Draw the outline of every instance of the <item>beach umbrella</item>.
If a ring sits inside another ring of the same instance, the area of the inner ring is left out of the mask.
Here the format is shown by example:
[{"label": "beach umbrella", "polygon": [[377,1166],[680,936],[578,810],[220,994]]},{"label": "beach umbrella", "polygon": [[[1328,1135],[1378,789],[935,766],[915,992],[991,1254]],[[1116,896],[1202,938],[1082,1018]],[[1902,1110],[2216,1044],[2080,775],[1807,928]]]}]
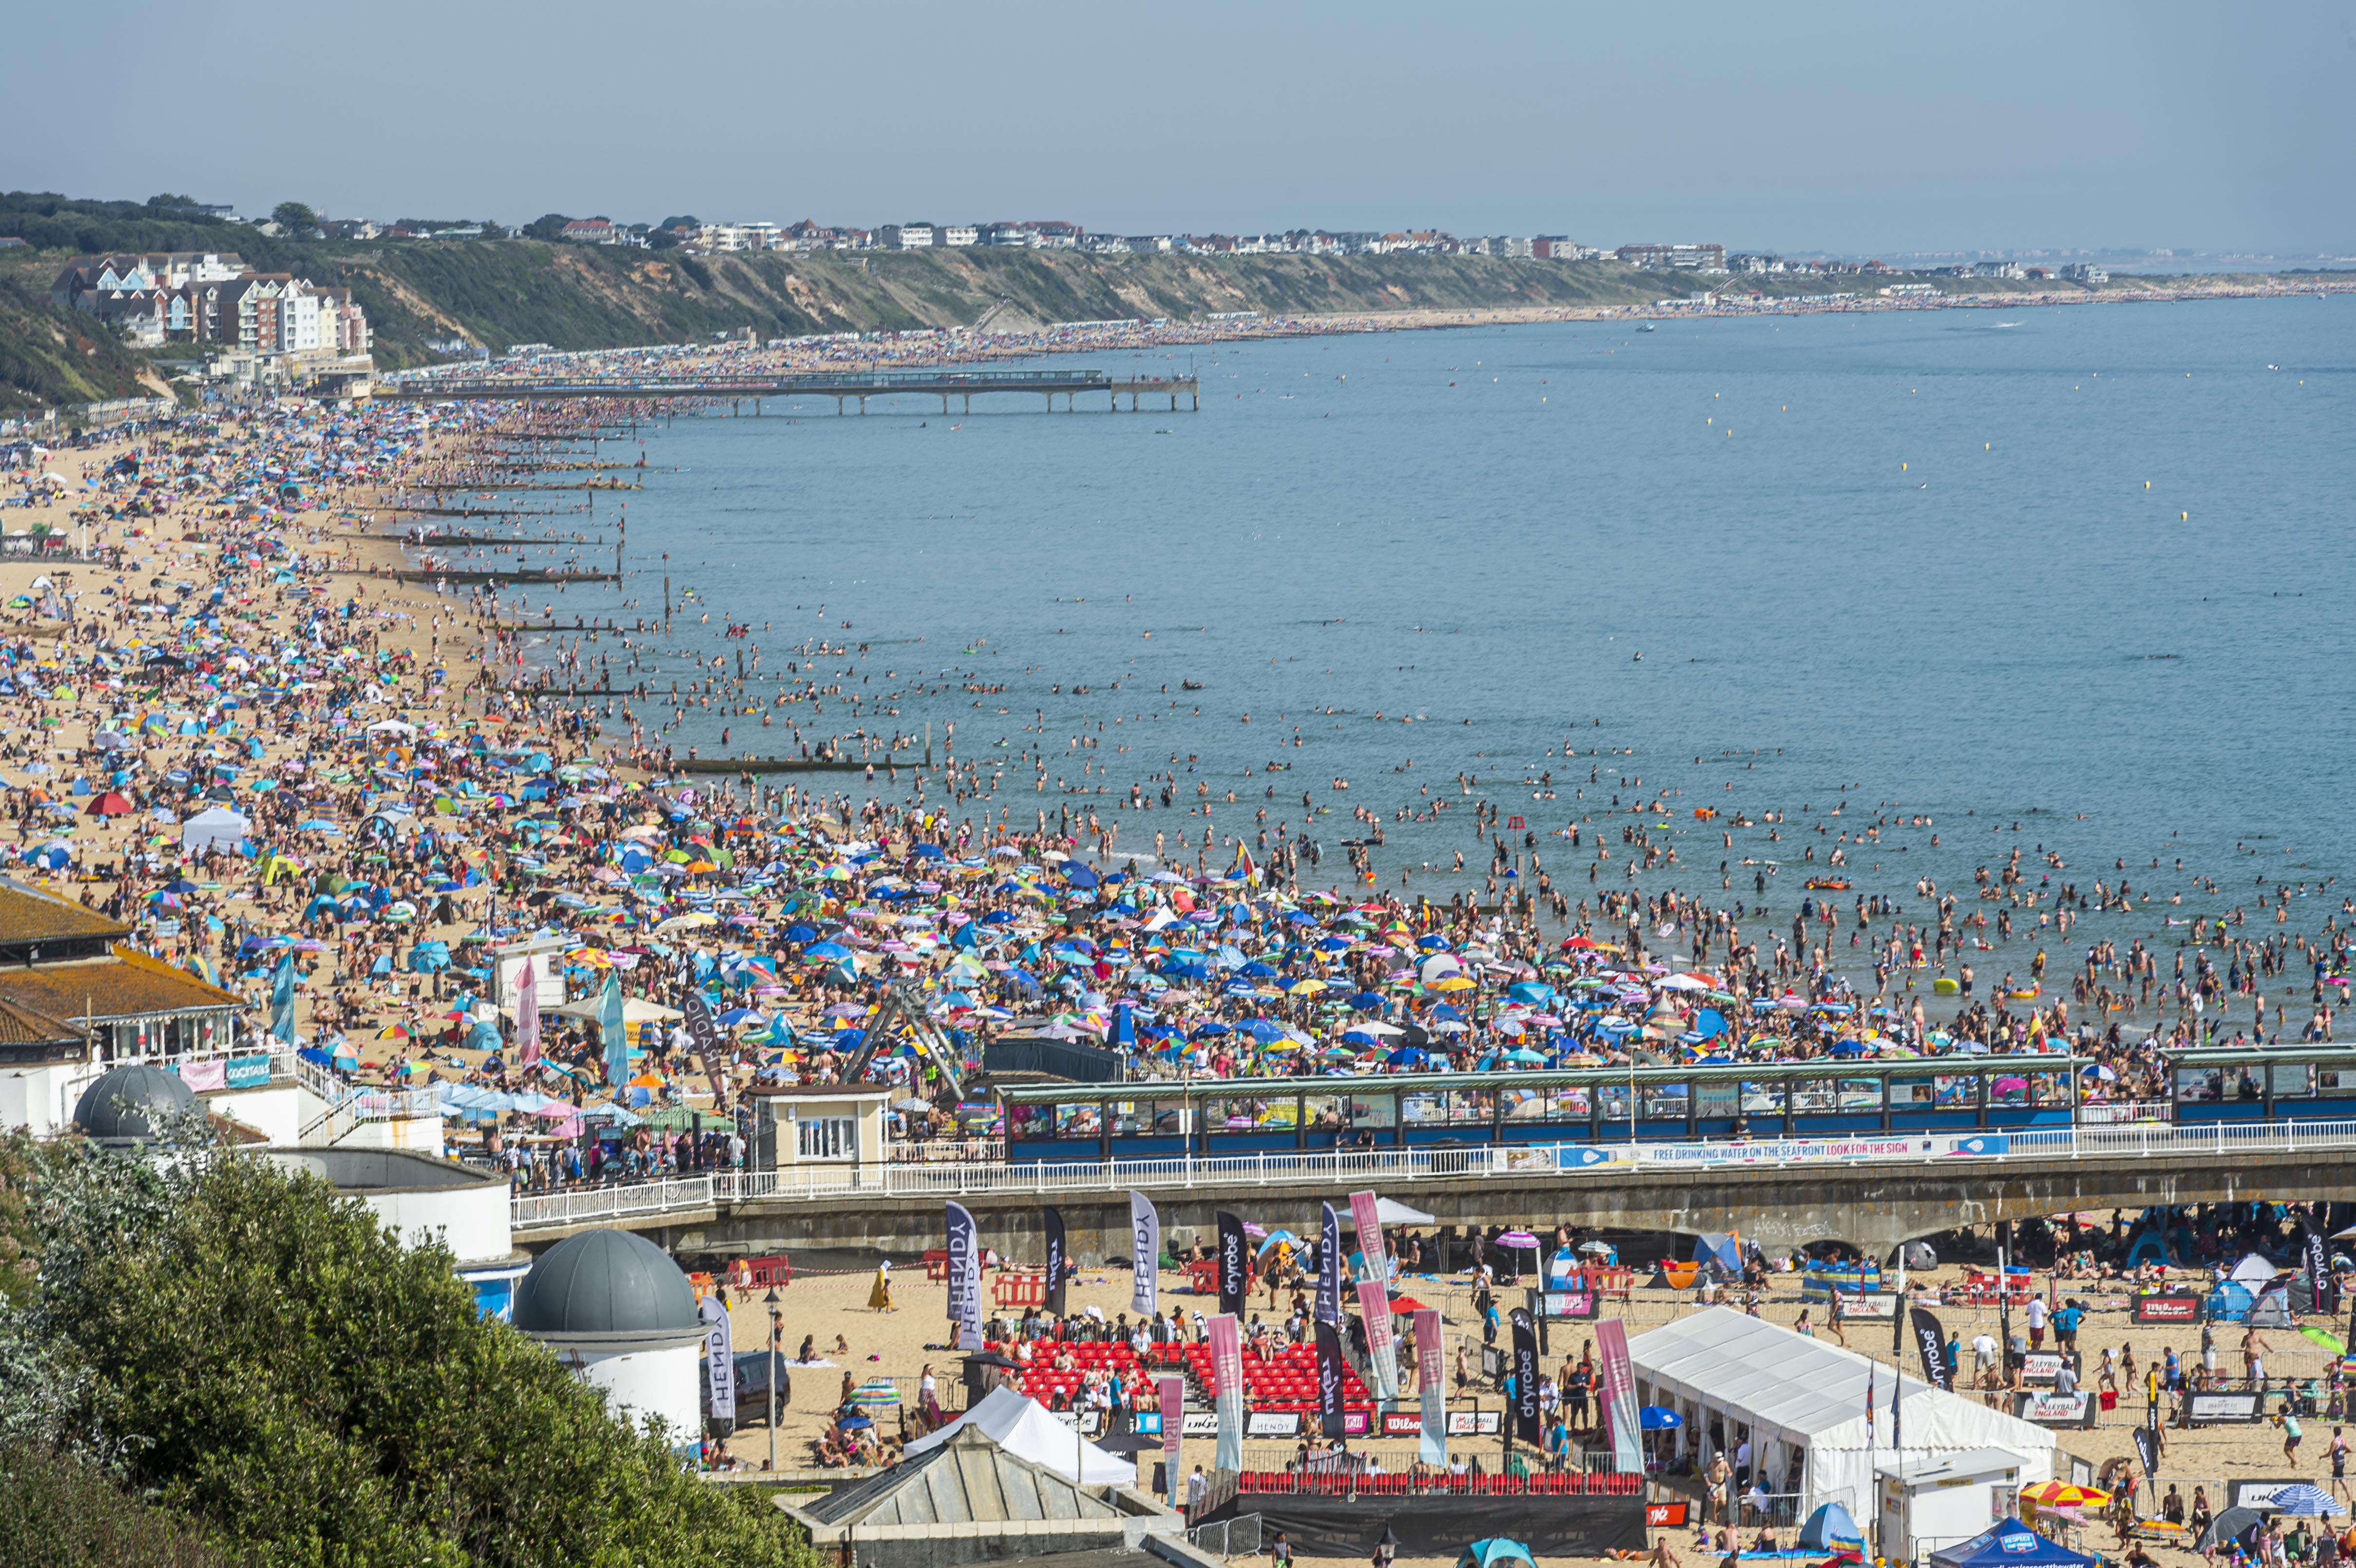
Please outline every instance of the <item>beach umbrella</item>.
[{"label": "beach umbrella", "polygon": [[854,1388],[847,1402],[860,1405],[897,1406],[902,1399],[897,1386],[889,1378],[875,1378],[864,1382]]},{"label": "beach umbrella", "polygon": [[1644,1406],[1640,1408],[1640,1428],[1645,1431],[1655,1431],[1676,1429],[1683,1424],[1681,1416],[1672,1408],[1655,1406]]},{"label": "beach umbrella", "polygon": [[2051,1480],[2021,1490],[2020,1497],[2043,1508],[2096,1508],[2106,1506],[2111,1500],[2111,1494],[2091,1487],[2082,1487],[2057,1480]]},{"label": "beach umbrella", "polygon": [[2310,1484],[2299,1484],[2276,1489],[2268,1506],[2276,1512],[2320,1517],[2338,1512],[2329,1495],[2322,1489]]}]

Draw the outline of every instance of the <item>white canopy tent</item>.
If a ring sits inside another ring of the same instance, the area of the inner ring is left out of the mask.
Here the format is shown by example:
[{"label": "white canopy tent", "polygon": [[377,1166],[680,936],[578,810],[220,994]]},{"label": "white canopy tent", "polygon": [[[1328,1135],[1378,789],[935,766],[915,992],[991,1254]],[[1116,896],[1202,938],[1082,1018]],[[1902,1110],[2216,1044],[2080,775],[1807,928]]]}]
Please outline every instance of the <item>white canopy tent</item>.
[{"label": "white canopy tent", "polygon": [[[2046,1430],[1954,1393],[1944,1392],[1857,1354],[1725,1307],[1716,1307],[1630,1339],[1639,1404],[1673,1408],[1685,1419],[1676,1438],[1700,1446],[1699,1464],[1721,1447],[1731,1455],[1748,1440],[1752,1468],[1771,1496],[1796,1495],[1794,1516],[1804,1518],[1825,1502],[1840,1502],[1854,1519],[1870,1518],[1875,1503],[1875,1466],[1929,1468],[1950,1455],[1997,1448],[2019,1456],[2023,1487],[2052,1478],[2052,1435]],[[1902,1401],[1902,1452],[1890,1446],[1892,1401]],[[1873,1380],[1873,1427],[1869,1435],[1865,1413],[1869,1368]]]},{"label": "white canopy tent", "polygon": [[251,826],[250,820],[244,815],[222,806],[214,806],[188,818],[182,825],[184,852],[193,854],[200,854],[217,847],[233,850],[236,844],[247,836]]},{"label": "white canopy tent", "polygon": [[1013,1389],[1001,1386],[955,1421],[906,1444],[903,1455],[912,1458],[947,1442],[951,1435],[971,1424],[1009,1453],[1069,1477],[1077,1462],[1083,1468],[1076,1479],[1084,1486],[1136,1484],[1136,1462],[1111,1455],[1087,1443],[1037,1402]]}]

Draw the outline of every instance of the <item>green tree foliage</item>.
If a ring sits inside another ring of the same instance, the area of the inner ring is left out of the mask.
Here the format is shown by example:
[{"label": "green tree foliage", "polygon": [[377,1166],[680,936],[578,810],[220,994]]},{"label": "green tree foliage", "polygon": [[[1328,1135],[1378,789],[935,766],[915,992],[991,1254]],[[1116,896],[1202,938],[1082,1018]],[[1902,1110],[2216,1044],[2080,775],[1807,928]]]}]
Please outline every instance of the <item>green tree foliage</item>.
[{"label": "green tree foliage", "polygon": [[0,1444],[0,1568],[199,1568],[230,1560],[205,1549],[199,1526],[188,1517],[143,1502],[100,1468],[70,1454],[37,1444]]},{"label": "green tree foliage", "polygon": [[[198,1523],[212,1546],[263,1564],[798,1564],[811,1563],[796,1526],[760,1496],[708,1485],[681,1468],[660,1434],[630,1431],[608,1415],[601,1396],[529,1337],[479,1316],[446,1251],[403,1249],[361,1205],[252,1155],[186,1153],[170,1169],[75,1144],[45,1149],[29,1181],[30,1235],[42,1266],[30,1307],[0,1326],[0,1380],[12,1349],[48,1378],[48,1407],[16,1421],[18,1432],[46,1417],[50,1443],[102,1458],[129,1486]],[[0,1381],[0,1415],[15,1399]]]},{"label": "green tree foliage", "polygon": [[317,215],[309,205],[299,201],[289,200],[281,202],[273,209],[272,220],[283,228],[298,236],[304,236],[319,224]]}]

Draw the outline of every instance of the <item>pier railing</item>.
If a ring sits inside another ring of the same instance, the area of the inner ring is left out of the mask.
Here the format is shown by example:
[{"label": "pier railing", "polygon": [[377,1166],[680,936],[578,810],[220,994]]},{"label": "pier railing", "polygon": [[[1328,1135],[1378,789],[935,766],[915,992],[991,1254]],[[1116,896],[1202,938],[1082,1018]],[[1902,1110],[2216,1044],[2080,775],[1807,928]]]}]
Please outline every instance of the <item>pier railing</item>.
[{"label": "pier railing", "polygon": [[599,1219],[747,1203],[814,1203],[862,1197],[902,1198],[1263,1187],[1346,1187],[1378,1181],[1483,1180],[1504,1177],[1607,1180],[1640,1170],[1709,1171],[2092,1158],[2230,1158],[2243,1154],[2356,1147],[2356,1120],[2179,1127],[2160,1122],[1966,1134],[1913,1134],[1752,1143],[1523,1145],[1473,1148],[1425,1148],[1030,1164],[926,1162],[750,1172],[519,1197],[513,1223],[525,1230]]}]

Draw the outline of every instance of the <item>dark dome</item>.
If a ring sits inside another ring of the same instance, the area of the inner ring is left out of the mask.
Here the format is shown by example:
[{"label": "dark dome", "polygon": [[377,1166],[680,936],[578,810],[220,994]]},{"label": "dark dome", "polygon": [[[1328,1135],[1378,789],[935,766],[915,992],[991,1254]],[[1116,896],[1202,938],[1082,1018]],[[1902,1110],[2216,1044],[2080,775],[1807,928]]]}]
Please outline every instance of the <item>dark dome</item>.
[{"label": "dark dome", "polygon": [[679,1265],[659,1247],[637,1234],[618,1230],[594,1230],[565,1239],[540,1256],[521,1280],[513,1313],[513,1326],[527,1332],[564,1337],[694,1332],[703,1327],[691,1285]]},{"label": "dark dome", "polygon": [[148,1064],[132,1064],[112,1069],[90,1084],[78,1100],[72,1122],[87,1135],[103,1141],[156,1141],[155,1122],[168,1114],[191,1112],[196,1109],[195,1095],[177,1074]]}]

